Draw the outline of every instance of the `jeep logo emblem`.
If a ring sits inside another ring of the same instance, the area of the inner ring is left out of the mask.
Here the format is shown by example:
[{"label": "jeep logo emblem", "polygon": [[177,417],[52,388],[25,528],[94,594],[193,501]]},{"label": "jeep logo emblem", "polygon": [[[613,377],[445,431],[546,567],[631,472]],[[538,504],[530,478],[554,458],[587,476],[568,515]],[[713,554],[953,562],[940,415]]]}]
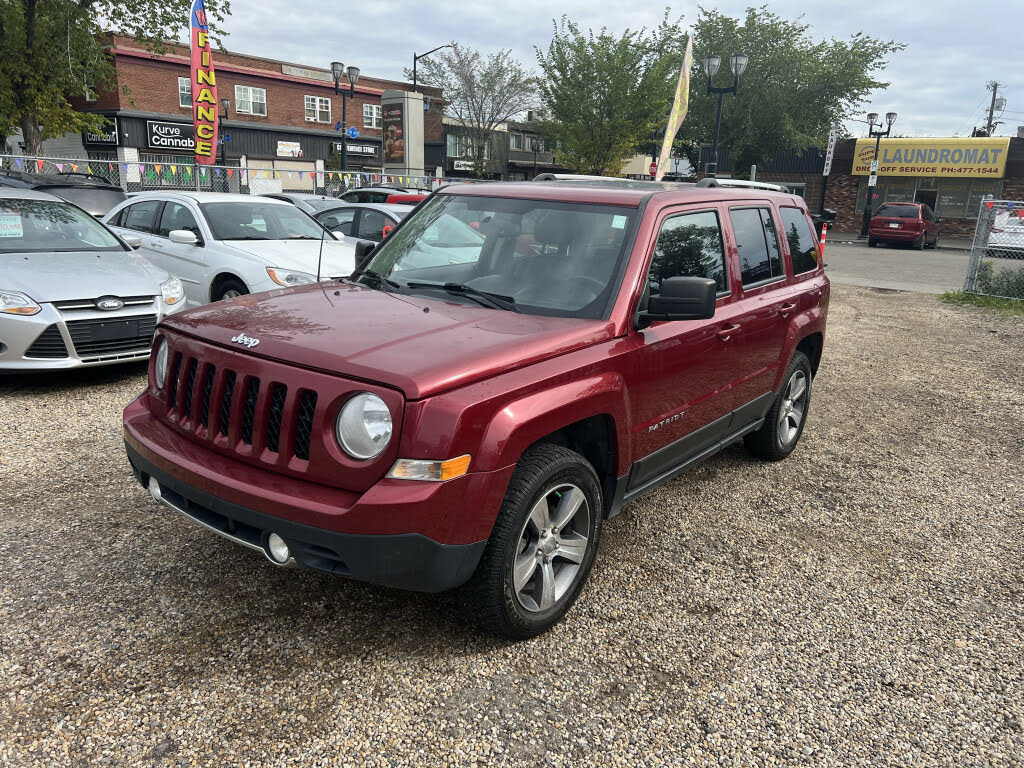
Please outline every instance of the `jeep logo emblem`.
[{"label": "jeep logo emblem", "polygon": [[256,346],[260,343],[259,339],[246,336],[243,332],[231,338],[231,341],[245,346],[250,349]]},{"label": "jeep logo emblem", "polygon": [[115,297],[100,297],[94,303],[95,307],[100,310],[107,311],[113,311],[118,310],[124,307],[124,301]]}]

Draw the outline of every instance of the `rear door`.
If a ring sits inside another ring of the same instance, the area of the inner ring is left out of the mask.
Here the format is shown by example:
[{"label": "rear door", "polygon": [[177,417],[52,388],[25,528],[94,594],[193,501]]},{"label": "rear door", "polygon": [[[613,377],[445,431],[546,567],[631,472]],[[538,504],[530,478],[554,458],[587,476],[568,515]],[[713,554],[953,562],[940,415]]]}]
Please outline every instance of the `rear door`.
[{"label": "rear door", "polygon": [[773,205],[767,202],[729,206],[728,215],[738,264],[741,295],[736,323],[740,326],[736,334],[739,364],[734,385],[740,406],[749,406],[756,411],[755,403],[763,403],[765,394],[772,392],[778,367],[783,364],[782,358],[790,319],[799,308],[799,288],[794,285],[787,270],[778,233],[779,225]]},{"label": "rear door", "polygon": [[155,235],[157,224],[157,218],[163,202],[159,200],[142,200],[129,205],[118,218],[119,225],[118,229],[121,234],[129,234],[139,237],[142,243],[139,252],[154,264],[166,271],[174,274],[168,265],[165,252],[161,249],[155,247]]}]

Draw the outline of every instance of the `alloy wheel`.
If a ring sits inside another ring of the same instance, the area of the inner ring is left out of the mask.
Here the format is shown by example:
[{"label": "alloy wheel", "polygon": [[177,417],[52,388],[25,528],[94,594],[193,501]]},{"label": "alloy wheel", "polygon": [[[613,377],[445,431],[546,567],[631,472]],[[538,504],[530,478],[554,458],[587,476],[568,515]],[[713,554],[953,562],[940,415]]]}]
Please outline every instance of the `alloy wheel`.
[{"label": "alloy wheel", "polygon": [[783,446],[787,446],[797,437],[807,409],[809,395],[808,378],[804,370],[797,369],[792,374],[787,383],[784,398],[779,411],[778,433],[779,439]]},{"label": "alloy wheel", "polygon": [[576,485],[562,484],[547,490],[533,506],[521,530],[512,567],[513,591],[520,606],[528,612],[537,613],[551,609],[570,591],[578,576],[587,553],[591,531],[591,511],[585,495]]}]

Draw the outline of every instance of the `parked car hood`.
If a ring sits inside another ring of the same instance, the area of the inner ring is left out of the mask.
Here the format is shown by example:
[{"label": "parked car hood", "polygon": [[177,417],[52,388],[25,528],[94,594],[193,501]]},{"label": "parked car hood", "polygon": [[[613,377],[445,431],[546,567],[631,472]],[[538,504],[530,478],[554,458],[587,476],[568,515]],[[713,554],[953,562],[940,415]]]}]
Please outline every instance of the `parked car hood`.
[{"label": "parked car hood", "polygon": [[[347,283],[324,283],[245,296],[184,311],[164,321],[166,327],[236,350],[240,354],[251,354],[396,387],[410,399],[421,398],[613,337],[614,325],[606,321],[534,316],[411,295],[391,294]],[[230,340],[240,334],[259,341],[255,346],[243,346]]]},{"label": "parked car hood", "polygon": [[106,296],[152,296],[160,294],[160,284],[168,279],[169,275],[135,252],[119,251],[80,251],[74,252],[22,253],[0,253],[0,289],[18,291],[41,303]]},{"label": "parked car hood", "polygon": [[[266,266],[295,270],[312,274],[316,274],[321,242],[317,240],[297,240],[228,240],[223,243],[266,262]],[[354,269],[354,244],[328,239],[323,240],[322,262],[320,272],[322,276],[348,276]]]}]

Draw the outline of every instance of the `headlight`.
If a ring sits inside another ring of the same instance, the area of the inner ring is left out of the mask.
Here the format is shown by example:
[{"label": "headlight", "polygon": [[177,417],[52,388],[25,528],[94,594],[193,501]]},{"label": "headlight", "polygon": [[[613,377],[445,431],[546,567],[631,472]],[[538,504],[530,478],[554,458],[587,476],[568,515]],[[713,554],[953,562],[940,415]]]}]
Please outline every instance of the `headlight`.
[{"label": "headlight", "polygon": [[169,305],[175,305],[184,299],[184,290],[180,279],[173,277],[161,285],[161,291],[164,302]]},{"label": "headlight", "polygon": [[277,284],[285,287],[289,287],[317,282],[315,275],[301,272],[269,267],[266,270],[270,278]]},{"label": "headlight", "polygon": [[336,437],[343,450],[354,459],[367,460],[378,456],[386,447],[392,435],[392,418],[386,403],[378,396],[368,392],[361,392],[350,398],[340,410],[336,423]]},{"label": "headlight", "polygon": [[166,383],[168,356],[168,346],[164,338],[165,337],[159,336],[156,342],[157,349],[154,369],[155,381],[158,389],[162,389]]},{"label": "headlight", "polygon": [[34,315],[41,311],[40,305],[24,294],[18,292],[4,291],[0,291],[0,313],[19,315]]}]

